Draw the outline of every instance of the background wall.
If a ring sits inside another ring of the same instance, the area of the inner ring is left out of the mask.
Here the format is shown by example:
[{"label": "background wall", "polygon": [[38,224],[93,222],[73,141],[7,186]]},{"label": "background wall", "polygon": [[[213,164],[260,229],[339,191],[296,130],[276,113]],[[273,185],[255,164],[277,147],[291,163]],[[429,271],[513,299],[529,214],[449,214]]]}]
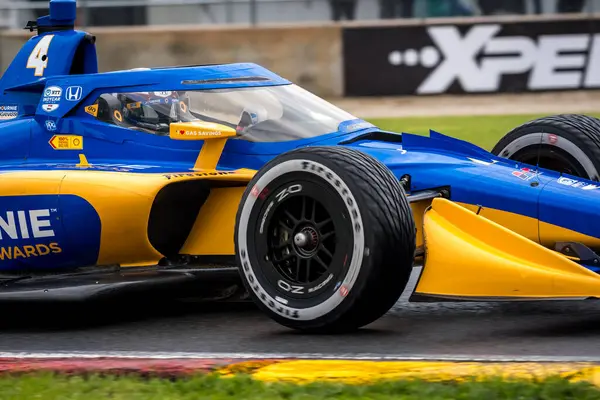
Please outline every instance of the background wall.
[{"label": "background wall", "polygon": [[[276,27],[242,28],[215,26],[209,28],[185,27],[137,27],[115,28],[90,28],[89,32],[97,36],[97,48],[100,70],[105,71],[143,67],[187,65],[236,62],[255,62],[316,93],[327,96],[340,96],[343,89],[341,47],[341,30],[339,26],[326,25],[305,25],[294,27]],[[6,69],[14,56],[30,35],[21,31],[7,31],[0,34],[0,65],[2,72]]]},{"label": "background wall", "polygon": [[[428,94],[483,92],[519,92],[540,90],[600,88],[600,16],[592,14],[573,14],[568,16],[492,16],[488,17],[417,19],[362,22],[262,25],[255,26],[213,25],[199,27],[195,25],[118,27],[95,27],[88,30],[96,35],[100,72],[141,67],[189,65],[238,62],[255,62],[323,97]],[[0,31],[0,68],[4,70],[30,34],[21,30]],[[449,81],[435,90],[418,90],[429,77]],[[477,49],[465,51],[466,36],[477,42]],[[434,33],[441,26],[444,32]],[[472,68],[470,73],[465,72],[466,67]]]}]

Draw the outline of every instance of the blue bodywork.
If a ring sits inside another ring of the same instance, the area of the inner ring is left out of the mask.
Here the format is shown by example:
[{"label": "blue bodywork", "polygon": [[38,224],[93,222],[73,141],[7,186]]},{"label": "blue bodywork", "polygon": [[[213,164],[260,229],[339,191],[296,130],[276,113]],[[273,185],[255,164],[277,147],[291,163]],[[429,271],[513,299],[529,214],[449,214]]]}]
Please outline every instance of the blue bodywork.
[{"label": "blue bodywork", "polygon": [[[66,29],[37,35],[28,41],[0,80],[0,111],[13,118],[0,122],[0,172],[64,169],[76,168],[78,151],[55,151],[49,143],[53,135],[74,134],[84,136],[85,154],[93,168],[144,174],[190,171],[203,142],[171,140],[168,136],[158,136],[104,123],[84,111],[101,93],[112,92],[190,90],[286,85],[290,82],[259,66],[251,63],[131,70],[98,74],[95,46],[87,33]],[[316,137],[282,142],[252,142],[241,139],[229,140],[217,167],[224,170],[243,168],[258,169],[278,154],[298,147],[318,145],[342,145],[358,149],[375,157],[387,165],[399,178],[407,174],[411,177],[411,192],[448,186],[453,201],[492,208],[529,217],[600,239],[598,212],[600,190],[596,183],[571,176],[570,185],[558,182],[561,175],[552,171],[537,169],[495,156],[475,146],[432,131],[429,137],[385,132],[359,119],[342,122],[336,131]],[[7,213],[13,210],[28,212],[35,209],[54,210],[65,207],[72,211],[55,230],[53,239],[61,239],[64,245],[80,249],[81,257],[70,261],[87,264],[86,254],[96,254],[101,225],[84,199],[47,196],[30,196],[26,198],[0,197],[0,224],[8,218]],[[38,20],[38,26],[69,25],[74,1],[55,0],[50,3],[50,18]],[[32,52],[42,38],[49,34],[54,35],[47,56],[47,65],[42,76],[36,78],[34,69],[25,67]],[[69,260],[59,260],[61,254],[57,253],[54,260],[45,257],[43,265],[33,261],[29,267],[42,268],[49,262],[66,266]],[[64,95],[47,103],[47,89],[59,87]],[[78,101],[70,101],[64,94],[71,88],[81,88]],[[48,216],[44,213],[37,216],[37,228],[55,229],[43,221]],[[10,237],[0,228],[3,242],[14,240],[17,245],[23,236]],[[68,237],[69,232],[89,232],[88,237]],[[48,246],[52,243],[42,236],[36,244]],[[44,109],[44,104],[54,104],[53,109]],[[10,264],[3,263],[1,268],[10,268]]]}]

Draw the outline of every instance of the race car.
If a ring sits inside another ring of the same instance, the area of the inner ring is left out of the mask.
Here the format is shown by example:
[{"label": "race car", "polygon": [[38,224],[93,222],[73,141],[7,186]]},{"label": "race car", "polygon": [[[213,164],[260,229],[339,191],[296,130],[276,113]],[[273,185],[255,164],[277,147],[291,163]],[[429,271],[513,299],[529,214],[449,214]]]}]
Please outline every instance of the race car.
[{"label": "race car", "polygon": [[585,116],[553,116],[519,127],[502,139],[492,154],[472,144],[431,131],[429,136],[388,132],[350,114],[259,65],[243,63],[98,72],[94,36],[74,30],[75,0],[50,0],[48,15],[26,25],[36,35],[26,42],[0,80],[0,160],[0,301],[87,300],[129,294],[151,293],[155,297],[193,293],[197,297],[228,298],[241,283],[253,301],[271,318],[288,327],[309,332],[338,332],[357,329],[378,319],[394,305],[406,286],[415,262],[423,265],[411,301],[474,300],[577,299],[600,297],[599,151],[599,121]]}]

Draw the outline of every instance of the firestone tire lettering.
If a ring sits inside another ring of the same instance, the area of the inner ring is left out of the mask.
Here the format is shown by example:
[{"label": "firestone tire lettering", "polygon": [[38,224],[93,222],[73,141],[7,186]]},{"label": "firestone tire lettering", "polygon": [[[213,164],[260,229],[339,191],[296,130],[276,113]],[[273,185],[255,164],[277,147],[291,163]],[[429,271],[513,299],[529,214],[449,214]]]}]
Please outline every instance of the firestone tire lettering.
[{"label": "firestone tire lettering", "polygon": [[301,191],[302,191],[302,185],[298,184],[293,184],[295,185],[291,185],[283,190],[276,194],[277,201],[280,202],[285,199],[285,198],[291,194],[297,193]]},{"label": "firestone tire lettering", "polygon": [[278,280],[278,285],[280,289],[287,291],[285,292],[290,292],[296,294],[304,294],[304,287],[302,286],[291,285],[288,283],[282,280]]}]

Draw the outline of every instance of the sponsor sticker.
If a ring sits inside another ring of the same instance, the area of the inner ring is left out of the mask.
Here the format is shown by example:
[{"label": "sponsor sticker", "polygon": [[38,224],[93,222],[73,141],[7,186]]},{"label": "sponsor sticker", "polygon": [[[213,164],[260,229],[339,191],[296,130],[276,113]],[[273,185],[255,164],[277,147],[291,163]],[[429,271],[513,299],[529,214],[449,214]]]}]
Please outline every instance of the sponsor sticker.
[{"label": "sponsor sticker", "polygon": [[18,105],[0,105],[0,112],[18,112]]},{"label": "sponsor sticker", "polygon": [[42,107],[43,110],[47,112],[51,112],[56,110],[60,107],[59,106],[58,104],[43,104]]},{"label": "sponsor sticker", "polygon": [[169,180],[177,178],[200,177],[218,176],[225,175],[229,175],[234,173],[230,171],[215,171],[213,172],[186,172],[182,173],[164,174],[163,176]]},{"label": "sponsor sticker", "polygon": [[178,132],[182,135],[189,136],[221,136],[223,132],[219,131],[191,131],[181,130]]},{"label": "sponsor sticker", "polygon": [[4,112],[0,111],[0,120],[9,120],[14,119],[18,117],[18,112]]},{"label": "sponsor sticker", "polygon": [[0,105],[0,120],[9,120],[14,119],[18,117],[18,105]]},{"label": "sponsor sticker", "polygon": [[54,135],[49,141],[50,146],[55,150],[79,150],[83,149],[83,137],[75,135]]},{"label": "sponsor sticker", "polygon": [[158,91],[153,93],[159,97],[167,97],[172,95],[172,91]]},{"label": "sponsor sticker", "polygon": [[347,286],[344,285],[340,287],[339,292],[342,297],[346,297],[348,295],[349,291],[347,287]]},{"label": "sponsor sticker", "polygon": [[587,182],[580,181],[573,179],[564,177],[560,177],[557,181],[559,184],[572,187],[579,188],[583,190],[595,190],[600,188],[600,186],[595,184],[585,183]]},{"label": "sponsor sticker", "polygon": [[83,88],[80,86],[69,86],[65,91],[65,99],[68,101],[78,101],[81,99],[83,92]]},{"label": "sponsor sticker", "polygon": [[126,107],[131,110],[132,109],[137,109],[141,108],[142,104],[141,102],[134,102],[132,103],[128,103]]},{"label": "sponsor sticker", "polygon": [[[0,216],[0,260],[2,261],[23,258],[37,257],[52,254],[61,253],[62,249],[59,243],[53,241],[56,235],[52,222],[56,218],[53,218],[53,214],[57,213],[57,209],[47,209],[14,210],[4,211]],[[40,239],[45,239],[49,241],[48,243],[35,243]],[[24,242],[27,245],[20,245]]]},{"label": "sponsor sticker", "polygon": [[85,112],[95,117],[97,117],[98,111],[98,104],[94,104],[87,106],[84,108]]},{"label": "sponsor sticker", "polygon": [[42,101],[44,104],[48,104],[59,103],[63,92],[62,88],[57,86],[50,86],[44,90]]},{"label": "sponsor sticker", "polygon": [[45,123],[45,126],[48,131],[52,132],[56,131],[57,127],[55,121],[51,120],[47,120]]},{"label": "sponsor sticker", "polygon": [[512,175],[519,178],[519,179],[527,181],[532,179],[533,178],[537,177],[543,173],[539,172],[533,171],[528,168],[522,168],[521,170],[512,172]]}]

